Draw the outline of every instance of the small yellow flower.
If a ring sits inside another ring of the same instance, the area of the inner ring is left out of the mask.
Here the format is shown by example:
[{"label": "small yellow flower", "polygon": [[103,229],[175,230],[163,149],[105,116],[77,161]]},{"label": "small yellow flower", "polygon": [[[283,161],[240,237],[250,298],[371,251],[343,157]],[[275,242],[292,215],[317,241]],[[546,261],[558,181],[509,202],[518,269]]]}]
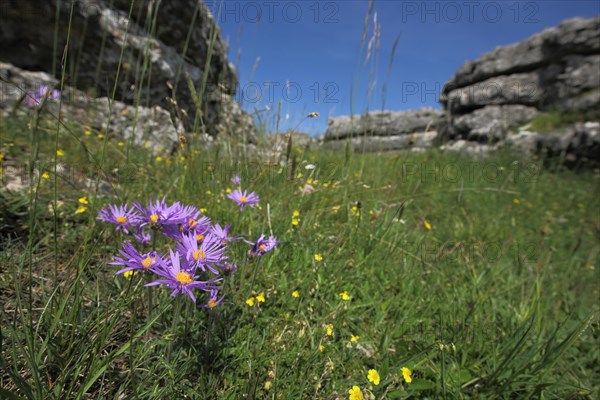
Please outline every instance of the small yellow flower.
[{"label": "small yellow flower", "polygon": [[122,275],[127,278],[128,278],[132,276],[137,274],[137,271],[131,270],[127,271]]},{"label": "small yellow flower", "polygon": [[49,173],[46,171],[45,170],[42,174],[42,178],[45,179],[49,179],[50,177]]},{"label": "small yellow flower", "polygon": [[355,385],[348,392],[350,396],[349,395],[349,400],[363,400],[363,395],[359,387]]},{"label": "small yellow flower", "polygon": [[206,213],[207,209],[205,208],[200,208],[199,211],[204,214]]},{"label": "small yellow flower", "polygon": [[206,193],[208,195],[212,195],[212,191],[211,190],[207,190]]},{"label": "small yellow flower", "polygon": [[404,379],[407,383],[411,383],[412,381],[412,377],[411,379],[412,371],[408,368],[406,367],[402,367],[401,370]]},{"label": "small yellow flower", "polygon": [[80,198],[79,197],[78,202],[85,205],[89,204],[89,202],[87,198],[87,196],[84,196]]},{"label": "small yellow flower", "polygon": [[299,210],[294,210],[292,214],[292,216],[296,218],[300,216],[300,214]]},{"label": "small yellow flower", "polygon": [[356,335],[352,335],[350,339],[350,342],[355,342],[359,340],[360,338],[360,336]]},{"label": "small yellow flower", "polygon": [[123,147],[125,146],[125,142],[121,141],[120,140],[117,144],[118,147]]},{"label": "small yellow flower", "polygon": [[520,200],[521,199],[516,198],[513,200],[513,204],[515,205],[519,205],[521,203]]},{"label": "small yellow flower", "polygon": [[296,290],[292,292],[292,297],[297,298],[301,295],[300,294],[298,290]]},{"label": "small yellow flower", "polygon": [[375,369],[370,369],[367,376],[368,380],[377,386],[380,382],[380,377],[378,373]]},{"label": "small yellow flower", "polygon": [[265,299],[264,292],[259,293],[256,297],[256,300],[259,302],[264,303],[265,301]]},{"label": "small yellow flower", "polygon": [[103,139],[104,138],[104,134],[101,133],[97,135],[98,140],[99,139]]},{"label": "small yellow flower", "polygon": [[320,253],[316,253],[315,255],[314,253],[314,260],[318,262],[322,261],[323,259],[322,255]]},{"label": "small yellow flower", "polygon": [[226,193],[231,193],[232,189],[231,191],[231,188],[226,188],[225,192],[226,190]]},{"label": "small yellow flower", "polygon": [[309,178],[308,180],[307,178],[307,183],[308,185],[312,185],[314,181],[313,178]]},{"label": "small yellow flower", "polygon": [[298,226],[299,224],[299,219],[295,218],[292,218],[292,222],[291,222],[293,226]]},{"label": "small yellow flower", "polygon": [[342,300],[346,301],[350,300],[350,297],[347,291],[344,291],[340,293],[339,294]]},{"label": "small yellow flower", "polygon": [[164,161],[162,160],[164,159],[160,156],[158,156],[154,159],[158,162]]},{"label": "small yellow flower", "polygon": [[326,332],[328,336],[332,336],[333,334],[333,326],[332,324],[328,324],[326,330]]},{"label": "small yellow flower", "polygon": [[251,307],[254,306],[255,302],[255,298],[253,297],[251,297],[246,300],[246,304]]},{"label": "small yellow flower", "polygon": [[424,224],[425,229],[429,231],[432,229],[432,226],[426,219],[423,224]]},{"label": "small yellow flower", "polygon": [[85,130],[84,134],[87,136],[91,136],[92,134],[93,133],[89,130]]},{"label": "small yellow flower", "polygon": [[75,212],[75,214],[79,214],[83,213],[87,211],[87,208],[85,206],[81,205],[82,206],[79,206]]},{"label": "small yellow flower", "polygon": [[62,149],[58,149],[56,152],[56,155],[60,157],[61,157],[65,155],[65,153]]},{"label": "small yellow flower", "polygon": [[270,381],[266,381],[264,385],[265,390],[269,391],[272,387],[272,382]]}]

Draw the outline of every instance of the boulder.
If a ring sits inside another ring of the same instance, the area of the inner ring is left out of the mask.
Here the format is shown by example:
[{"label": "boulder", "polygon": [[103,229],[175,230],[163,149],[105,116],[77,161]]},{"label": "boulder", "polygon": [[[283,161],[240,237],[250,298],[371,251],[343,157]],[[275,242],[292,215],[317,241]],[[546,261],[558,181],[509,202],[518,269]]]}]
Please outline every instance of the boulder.
[{"label": "boulder", "polygon": [[243,112],[233,98],[237,84],[237,76],[234,68],[227,60],[227,46],[221,39],[219,31],[209,10],[203,2],[194,0],[182,0],[135,2],[123,0],[88,0],[58,1],[21,0],[17,2],[3,2],[0,17],[0,60],[27,70],[46,72],[59,80],[64,70],[67,84],[93,97],[111,97],[127,105],[138,104],[148,108],[158,106],[179,118],[185,127],[192,128],[196,115],[196,106],[188,82],[189,78],[198,92],[205,78],[206,86],[200,112],[206,133],[215,136],[227,134],[234,136],[243,133],[246,140],[255,142],[255,130],[250,116]]},{"label": "boulder", "polygon": [[501,106],[493,105],[489,105],[474,111],[468,114],[458,116],[453,122],[454,133],[461,137],[465,137],[469,140],[480,142],[497,142],[503,139],[508,131],[530,121],[532,117],[538,113],[536,108],[519,105],[507,105]]},{"label": "boulder", "polygon": [[[158,106],[145,107],[141,106],[135,107],[119,101],[110,101],[107,97],[94,98],[79,90],[68,87],[61,93],[62,102],[59,109],[59,101],[47,100],[43,107],[43,114],[58,120],[60,110],[60,121],[65,122],[73,122],[82,127],[97,132],[101,132],[117,140],[132,140],[133,144],[146,147],[154,154],[164,154],[169,152],[178,141],[178,132],[167,111]],[[15,113],[32,111],[25,101],[27,95],[33,93],[43,86],[58,87],[59,82],[47,73],[26,71],[9,64],[0,62],[0,91],[3,95],[0,99],[0,113],[6,116]]]}]

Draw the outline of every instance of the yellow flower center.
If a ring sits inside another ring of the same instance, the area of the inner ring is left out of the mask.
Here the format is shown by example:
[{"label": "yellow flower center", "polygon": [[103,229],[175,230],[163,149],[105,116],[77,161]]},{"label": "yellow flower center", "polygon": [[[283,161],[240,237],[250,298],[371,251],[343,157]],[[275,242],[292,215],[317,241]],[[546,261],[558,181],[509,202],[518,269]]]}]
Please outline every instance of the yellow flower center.
[{"label": "yellow flower center", "polygon": [[117,222],[121,224],[125,224],[127,222],[127,218],[123,216],[118,216],[116,219]]},{"label": "yellow flower center", "polygon": [[200,234],[197,234],[196,237],[197,241],[202,241],[204,239],[204,235]]},{"label": "yellow flower center", "polygon": [[247,203],[248,199],[244,196],[243,195],[240,199],[240,202],[243,203]]},{"label": "yellow flower center", "polygon": [[266,247],[265,244],[260,244],[259,247],[260,250],[265,251],[266,251]]},{"label": "yellow flower center", "polygon": [[205,252],[203,250],[199,249],[193,253],[193,258],[196,260],[201,259],[199,260],[203,260],[206,256]]},{"label": "yellow flower center", "polygon": [[190,219],[188,222],[188,227],[192,228],[192,227],[196,226],[197,222],[195,219]]},{"label": "yellow flower center", "polygon": [[156,224],[159,218],[160,217],[156,214],[152,214],[150,217],[150,219],[151,223]]},{"label": "yellow flower center", "polygon": [[147,269],[148,268],[152,265],[153,261],[151,257],[149,256],[147,256],[142,262],[143,267]]},{"label": "yellow flower center", "polygon": [[208,307],[212,309],[213,308],[216,306],[216,302],[215,300],[211,298],[208,303]]},{"label": "yellow flower center", "polygon": [[181,271],[183,272],[178,272],[176,275],[176,280],[181,283],[181,284],[186,285],[192,282],[192,277],[189,273],[185,272]]}]

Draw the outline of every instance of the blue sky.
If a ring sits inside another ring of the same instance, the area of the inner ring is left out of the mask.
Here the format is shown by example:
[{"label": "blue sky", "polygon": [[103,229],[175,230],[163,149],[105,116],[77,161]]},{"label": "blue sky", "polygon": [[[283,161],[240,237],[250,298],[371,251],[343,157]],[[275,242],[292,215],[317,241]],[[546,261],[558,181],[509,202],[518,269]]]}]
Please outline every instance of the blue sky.
[{"label": "blue sky", "polygon": [[[240,83],[236,97],[247,111],[262,119],[274,130],[278,102],[282,101],[280,130],[293,129],[308,112],[318,111],[321,117],[303,122],[299,130],[316,135],[325,132],[328,117],[361,113],[370,110],[406,110],[424,107],[440,107],[437,99],[444,84],[463,63],[499,46],[517,42],[573,16],[591,17],[600,14],[600,0],[494,1],[429,1],[375,0],[366,36],[365,45],[361,48],[364,24],[369,5],[369,0],[316,1],[312,0],[289,1],[279,0],[237,1],[205,0],[218,20],[224,38],[229,44],[229,60],[237,66]],[[380,26],[379,48],[375,44],[367,61],[367,44],[373,36],[374,13]],[[388,79],[388,69],[393,43],[400,36]],[[384,105],[382,101],[382,87],[387,80],[387,88]]]}]

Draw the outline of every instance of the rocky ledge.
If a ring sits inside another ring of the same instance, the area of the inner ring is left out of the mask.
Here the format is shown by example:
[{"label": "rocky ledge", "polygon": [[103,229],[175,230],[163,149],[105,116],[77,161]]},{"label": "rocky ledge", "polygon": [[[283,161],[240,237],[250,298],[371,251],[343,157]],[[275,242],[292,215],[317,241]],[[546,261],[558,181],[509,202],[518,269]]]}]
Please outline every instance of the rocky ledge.
[{"label": "rocky ledge", "polygon": [[157,106],[169,113],[188,129],[194,125],[197,108],[189,82],[199,91],[206,77],[206,87],[200,110],[204,131],[212,137],[225,136],[255,142],[255,130],[251,117],[242,111],[233,98],[238,82],[234,67],[227,60],[227,45],[222,41],[219,31],[209,9],[201,0],[175,0],[151,2],[132,2],[128,0],[86,0],[58,1],[21,0],[17,2],[3,2],[0,14],[0,60],[25,70],[48,73],[53,79],[60,79],[64,71],[67,85],[81,91],[89,97],[111,97],[125,105],[139,104],[149,109]]}]

